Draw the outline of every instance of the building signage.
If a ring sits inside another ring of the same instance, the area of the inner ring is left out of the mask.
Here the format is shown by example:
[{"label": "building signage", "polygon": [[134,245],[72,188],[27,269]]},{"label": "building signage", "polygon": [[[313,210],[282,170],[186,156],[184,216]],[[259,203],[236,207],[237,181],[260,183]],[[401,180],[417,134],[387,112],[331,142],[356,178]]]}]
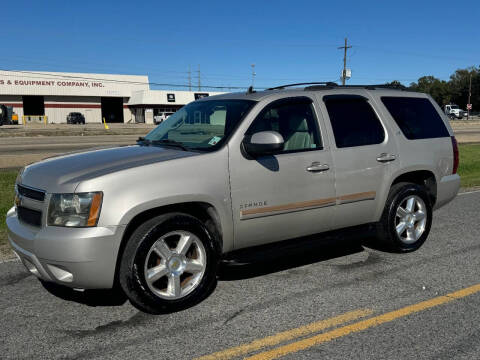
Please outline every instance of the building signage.
[{"label": "building signage", "polygon": [[170,102],[175,102],[175,94],[171,93],[167,93],[167,101]]},{"label": "building signage", "polygon": [[201,99],[202,98],[207,97],[210,95],[207,93],[194,93],[194,96],[195,100]]},{"label": "building signage", "polygon": [[103,83],[101,82],[77,81],[68,81],[60,80],[62,81],[46,80],[20,80],[4,79],[0,79],[0,85],[13,86],[42,86],[51,87],[55,86],[64,87],[84,87],[88,88],[93,87],[91,88],[105,87]]},{"label": "building signage", "polygon": [[149,91],[148,76],[130,75],[98,74],[72,73],[38,72],[4,71],[0,70],[0,95],[16,95],[23,96],[27,95],[78,96],[101,96],[130,97],[134,91]]}]

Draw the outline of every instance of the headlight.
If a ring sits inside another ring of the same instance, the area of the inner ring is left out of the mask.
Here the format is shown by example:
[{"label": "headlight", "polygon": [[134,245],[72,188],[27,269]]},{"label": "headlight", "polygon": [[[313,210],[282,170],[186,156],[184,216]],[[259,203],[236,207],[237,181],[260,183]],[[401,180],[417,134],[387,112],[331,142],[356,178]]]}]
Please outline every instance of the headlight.
[{"label": "headlight", "polygon": [[67,194],[52,194],[48,210],[47,225],[52,226],[81,227],[91,227],[96,226],[99,218],[103,195],[102,192],[88,192],[90,193]]},{"label": "headlight", "polygon": [[22,167],[19,171],[16,178],[15,184],[21,183],[21,179],[24,171],[25,169],[25,167]]},{"label": "headlight", "polygon": [[19,171],[16,178],[15,183],[15,195],[14,204],[16,209],[20,204],[20,199],[18,195],[17,186],[17,184],[21,183],[23,173],[25,169],[25,167],[22,167]]}]

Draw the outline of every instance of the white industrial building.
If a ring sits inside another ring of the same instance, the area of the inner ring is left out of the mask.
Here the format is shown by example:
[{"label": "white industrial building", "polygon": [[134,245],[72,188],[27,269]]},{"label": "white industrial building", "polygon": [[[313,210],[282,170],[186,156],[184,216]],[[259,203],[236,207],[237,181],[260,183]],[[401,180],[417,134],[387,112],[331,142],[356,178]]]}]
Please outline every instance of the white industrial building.
[{"label": "white industrial building", "polygon": [[199,98],[219,94],[218,92],[190,91],[150,90],[148,75],[126,75],[46,72],[26,71],[0,71],[0,104],[13,107],[13,112],[19,116],[19,121],[22,122],[23,116],[42,116],[50,123],[66,123],[67,115],[71,112],[79,112],[83,114],[87,123],[100,123],[104,117],[106,122],[132,123],[139,122],[153,123],[154,116],[163,113],[174,112],[184,105]]}]

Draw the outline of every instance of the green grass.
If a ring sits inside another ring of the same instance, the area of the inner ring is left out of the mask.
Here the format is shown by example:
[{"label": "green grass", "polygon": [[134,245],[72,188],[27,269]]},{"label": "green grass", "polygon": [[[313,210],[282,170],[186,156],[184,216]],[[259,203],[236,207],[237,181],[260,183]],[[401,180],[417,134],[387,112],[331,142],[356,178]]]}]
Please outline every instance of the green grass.
[{"label": "green grass", "polygon": [[4,171],[0,170],[0,259],[3,253],[6,253],[7,242],[6,225],[5,220],[6,216],[6,212],[13,206],[14,196],[14,185],[15,181],[18,171]]},{"label": "green grass", "polygon": [[471,187],[480,186],[480,144],[466,144],[464,145],[459,145],[460,161],[458,172],[461,177],[461,187]]},{"label": "green grass", "polygon": [[[471,188],[471,187],[480,186],[480,144],[466,144],[464,145],[459,145],[460,157],[460,163],[458,171],[461,177],[461,186]],[[7,240],[5,218],[6,213],[13,204],[14,198],[14,184],[17,173],[17,171],[4,171],[0,170],[0,254],[5,251]]]}]

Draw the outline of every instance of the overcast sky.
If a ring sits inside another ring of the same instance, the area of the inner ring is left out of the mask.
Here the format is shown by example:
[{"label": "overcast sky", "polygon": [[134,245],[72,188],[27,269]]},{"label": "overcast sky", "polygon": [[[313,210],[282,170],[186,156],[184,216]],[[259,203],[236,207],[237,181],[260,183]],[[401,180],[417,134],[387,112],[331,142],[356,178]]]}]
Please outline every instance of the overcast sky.
[{"label": "overcast sky", "polygon": [[348,67],[352,69],[352,84],[382,83],[396,79],[408,84],[423,75],[433,75],[445,80],[456,69],[480,64],[480,1],[320,1],[205,1],[139,1],[135,2],[81,1],[3,1],[1,13],[0,69],[132,74],[147,74],[151,82],[181,84],[188,84],[187,68],[191,67],[193,85],[197,85],[197,71],[200,64],[202,85],[247,86],[251,83],[251,64],[255,63],[255,84],[260,87],[300,81],[338,81],[343,64],[343,51],[336,48],[342,45],[346,36],[353,47],[348,51]]}]

